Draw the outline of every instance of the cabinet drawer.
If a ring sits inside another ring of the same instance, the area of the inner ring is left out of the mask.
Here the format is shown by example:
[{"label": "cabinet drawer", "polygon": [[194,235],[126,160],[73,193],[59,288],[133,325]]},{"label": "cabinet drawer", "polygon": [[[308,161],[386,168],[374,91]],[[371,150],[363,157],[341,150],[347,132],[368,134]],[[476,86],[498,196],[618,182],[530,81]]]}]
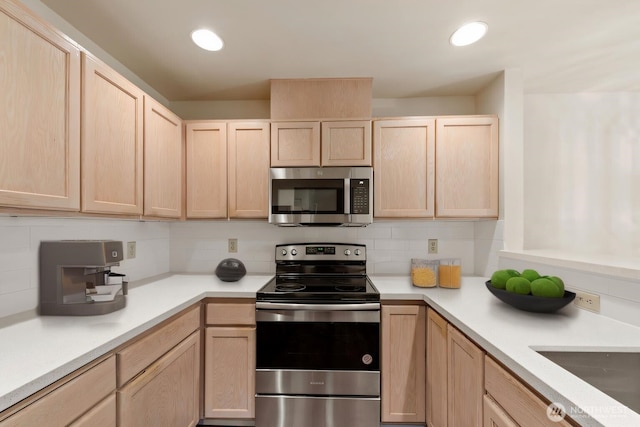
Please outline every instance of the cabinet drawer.
[{"label": "cabinet drawer", "polygon": [[115,390],[115,373],[116,369],[115,358],[112,356],[37,400],[22,410],[0,423],[1,427],[44,426],[53,427],[66,426],[97,404]]},{"label": "cabinet drawer", "polygon": [[90,411],[74,422],[70,427],[116,427],[116,397],[115,393],[113,393],[97,405]]},{"label": "cabinet drawer", "polygon": [[564,419],[559,422],[551,421],[547,416],[547,410],[548,404],[528,389],[525,385],[490,358],[485,356],[485,386],[486,390],[491,396],[509,415],[517,424],[534,427],[543,426],[549,427],[568,426],[573,425]]},{"label": "cabinet drawer", "polygon": [[206,325],[244,325],[251,326],[255,325],[255,303],[208,303],[206,307]]},{"label": "cabinet drawer", "polygon": [[486,427],[519,427],[493,399],[488,395],[484,395],[483,400],[484,417],[483,426]]},{"label": "cabinet drawer", "polygon": [[200,306],[197,305],[172,321],[132,344],[117,353],[117,384],[119,388],[126,383],[141,371],[152,363],[188,336],[194,331],[198,329],[200,324]]}]

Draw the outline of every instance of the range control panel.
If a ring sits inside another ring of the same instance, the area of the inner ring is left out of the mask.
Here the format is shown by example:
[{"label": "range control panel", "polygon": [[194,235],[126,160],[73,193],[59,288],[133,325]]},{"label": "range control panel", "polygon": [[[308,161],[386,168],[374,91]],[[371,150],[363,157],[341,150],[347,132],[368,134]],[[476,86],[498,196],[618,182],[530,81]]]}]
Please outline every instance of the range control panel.
[{"label": "range control panel", "polygon": [[314,243],[312,244],[290,244],[276,245],[275,261],[312,261],[316,260],[333,261],[349,260],[366,261],[366,245],[352,244]]}]

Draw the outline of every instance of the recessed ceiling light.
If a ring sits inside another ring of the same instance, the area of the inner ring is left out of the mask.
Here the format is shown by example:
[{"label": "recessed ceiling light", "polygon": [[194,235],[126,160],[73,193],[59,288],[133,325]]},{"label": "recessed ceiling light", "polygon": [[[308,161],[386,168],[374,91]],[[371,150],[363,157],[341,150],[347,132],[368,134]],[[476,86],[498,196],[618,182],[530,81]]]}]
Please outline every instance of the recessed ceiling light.
[{"label": "recessed ceiling light", "polygon": [[450,43],[455,46],[466,46],[474,43],[481,39],[487,32],[488,26],[486,23],[477,21],[465,24],[453,33],[450,38]]},{"label": "recessed ceiling light", "polygon": [[191,37],[195,44],[201,48],[210,51],[219,51],[223,46],[223,42],[221,38],[213,32],[207,29],[199,29],[191,32]]}]

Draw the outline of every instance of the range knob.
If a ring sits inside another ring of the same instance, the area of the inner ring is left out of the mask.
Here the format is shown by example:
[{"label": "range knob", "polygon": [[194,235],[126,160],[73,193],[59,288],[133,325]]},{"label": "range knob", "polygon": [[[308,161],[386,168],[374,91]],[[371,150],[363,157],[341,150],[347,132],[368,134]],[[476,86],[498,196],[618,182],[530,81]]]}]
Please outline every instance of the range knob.
[{"label": "range knob", "polygon": [[297,255],[297,251],[296,249],[292,249],[291,251],[291,255],[295,256]]},{"label": "range knob", "polygon": [[356,256],[360,256],[361,255],[361,251],[360,249],[356,249],[354,252],[354,253]]},{"label": "range knob", "polygon": [[288,255],[287,254],[287,250],[286,249],[282,249],[281,251],[281,255],[284,256]]},{"label": "range knob", "polygon": [[350,256],[351,254],[351,250],[347,249],[344,251],[344,255],[346,256]]}]

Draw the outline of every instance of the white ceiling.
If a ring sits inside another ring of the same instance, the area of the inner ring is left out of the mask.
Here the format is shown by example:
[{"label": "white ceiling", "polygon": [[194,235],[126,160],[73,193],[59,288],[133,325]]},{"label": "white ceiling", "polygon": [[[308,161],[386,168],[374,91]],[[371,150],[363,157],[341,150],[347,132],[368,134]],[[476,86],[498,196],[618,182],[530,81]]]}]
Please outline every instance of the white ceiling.
[{"label": "white ceiling", "polygon": [[[41,0],[49,7],[109,53],[170,101],[205,100],[268,99],[270,78],[373,77],[373,98],[399,98],[450,95],[472,95],[506,68],[519,68],[523,70],[525,92],[640,91],[640,0],[353,0]],[[447,39],[459,24],[480,19],[489,25],[488,35],[475,45],[459,48],[450,46]],[[220,52],[207,52],[196,47],[190,40],[191,30],[206,26],[218,33],[226,43]]]}]

